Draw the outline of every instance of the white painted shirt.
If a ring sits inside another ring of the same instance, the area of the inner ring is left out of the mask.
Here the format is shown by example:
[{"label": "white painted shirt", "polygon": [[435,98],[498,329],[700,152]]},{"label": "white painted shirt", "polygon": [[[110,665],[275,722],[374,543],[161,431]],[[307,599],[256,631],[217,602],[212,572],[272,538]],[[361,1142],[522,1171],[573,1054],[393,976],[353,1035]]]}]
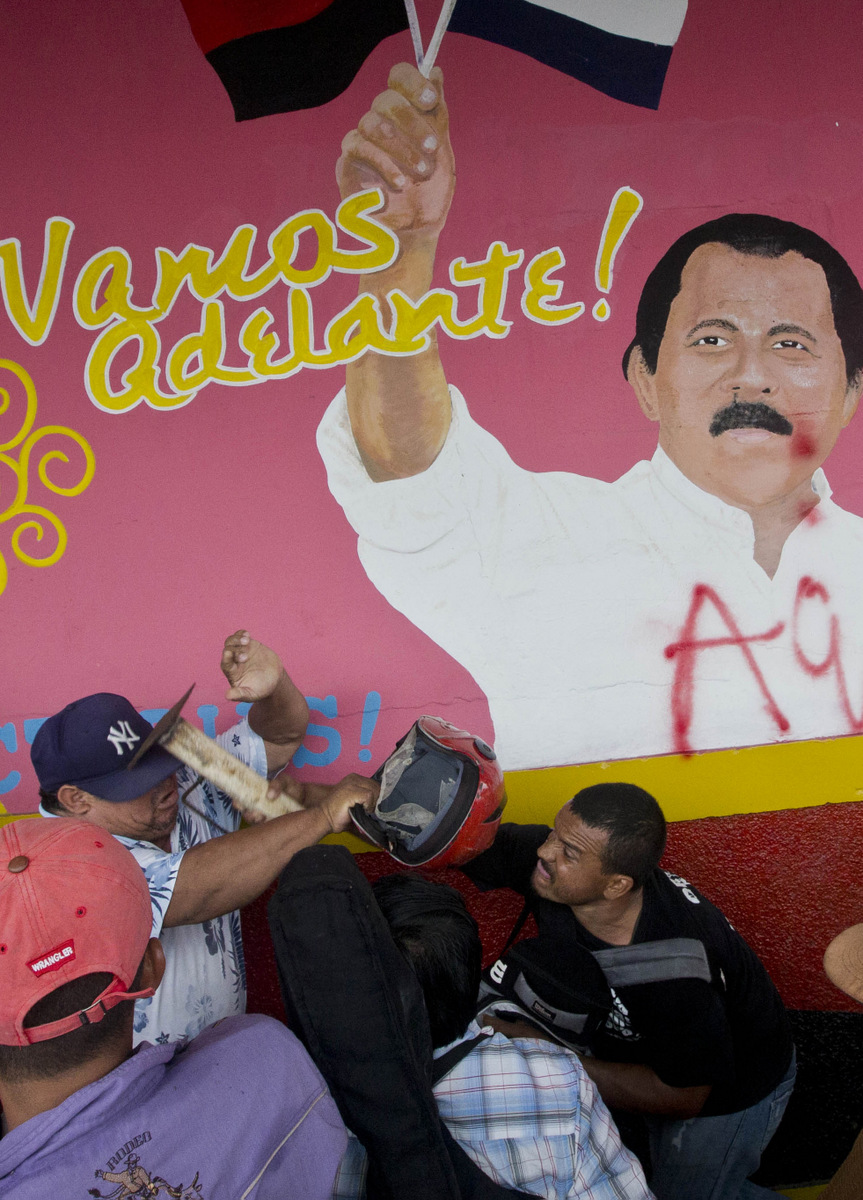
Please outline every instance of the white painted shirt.
[{"label": "white painted shirt", "polygon": [[863,519],[837,507],[821,470],[812,477],[820,502],[789,536],[773,580],[753,561],[754,535],[750,516],[693,485],[661,450],[611,483],[564,473],[533,473],[517,467],[497,440],[472,420],[460,394],[452,387],[453,421],[446,444],[428,471],[407,479],[373,483],[364,470],[351,431],[343,391],[329,407],[317,434],[331,489],[359,536],[358,553],[369,578],[389,602],[469,670],[488,698],[500,759],[507,770],[847,734],[863,730]]},{"label": "white painted shirt", "polygon": [[[154,997],[135,1001],[134,1044],[144,1041],[161,1044],[196,1035],[207,1026],[225,1017],[246,1012],[246,978],[239,910],[200,924],[162,928],[184,854],[188,849],[222,835],[220,830],[181,802],[168,853],[149,842],[118,836],[118,840],[128,847],[144,871],[149,886],[153,913],[152,937],[159,937],[165,950],[166,972]],[[262,739],[253,732],[245,719],[215,739],[224,748],[263,776],[267,774],[266,753]],[[212,784],[204,780],[187,795],[187,800],[226,831],[238,829],[240,817],[227,796]],[[176,775],[181,798],[195,779],[195,772],[184,766]]]}]

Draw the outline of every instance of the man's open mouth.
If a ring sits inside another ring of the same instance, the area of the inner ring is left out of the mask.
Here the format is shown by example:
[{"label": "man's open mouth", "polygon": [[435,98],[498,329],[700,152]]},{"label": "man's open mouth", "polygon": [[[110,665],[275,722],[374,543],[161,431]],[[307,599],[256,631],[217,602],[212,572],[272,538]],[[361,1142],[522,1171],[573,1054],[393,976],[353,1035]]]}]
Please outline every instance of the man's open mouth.
[{"label": "man's open mouth", "polygon": [[717,437],[732,429],[762,429],[779,435],[790,436],[794,430],[790,421],[771,406],[761,402],[750,403],[735,401],[716,413],[709,427],[710,436]]}]

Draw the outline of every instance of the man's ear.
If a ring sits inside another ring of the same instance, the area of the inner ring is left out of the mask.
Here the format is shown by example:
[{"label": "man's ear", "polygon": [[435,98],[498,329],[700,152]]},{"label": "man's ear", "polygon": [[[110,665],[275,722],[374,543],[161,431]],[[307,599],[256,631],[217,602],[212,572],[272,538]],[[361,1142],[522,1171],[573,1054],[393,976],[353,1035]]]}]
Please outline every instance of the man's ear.
[{"label": "man's ear", "polygon": [[650,372],[644,360],[640,347],[637,345],[632,348],[627,367],[627,379],[635,393],[643,413],[652,421],[659,421],[659,411],[656,393],[655,380],[655,375]]},{"label": "man's ear", "polygon": [[166,965],[165,954],[158,938],[151,938],[145,950],[140,973],[140,985],[141,989],[152,987],[157,989],[164,975]]},{"label": "man's ear", "polygon": [[57,797],[61,806],[70,815],[85,818],[91,807],[91,796],[74,785],[62,785],[57,792]]},{"label": "man's ear", "polygon": [[863,390],[863,370],[858,370],[852,378],[847,387],[843,403],[842,426],[847,426],[856,412]]},{"label": "man's ear", "polygon": [[621,874],[616,874],[610,877],[609,882],[606,886],[603,894],[605,899],[612,900],[616,900],[621,898],[633,890],[634,886],[634,881],[631,877]]}]

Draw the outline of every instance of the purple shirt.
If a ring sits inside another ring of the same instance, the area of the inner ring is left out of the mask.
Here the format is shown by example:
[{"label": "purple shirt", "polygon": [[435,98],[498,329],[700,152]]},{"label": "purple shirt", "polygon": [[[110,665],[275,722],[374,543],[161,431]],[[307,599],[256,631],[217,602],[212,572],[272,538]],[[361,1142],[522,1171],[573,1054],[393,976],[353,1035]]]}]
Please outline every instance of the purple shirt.
[{"label": "purple shirt", "polygon": [[142,1045],[133,1056],[103,1078],[77,1091],[61,1104],[24,1122],[0,1140],[0,1192],[5,1200],[44,1200],[48,1197],[108,1197],[119,1200],[132,1196],[180,1197],[184,1200],[328,1200],[346,1141],[344,1126],[323,1080],[296,1037],[277,1021],[264,1016],[228,1017],[187,1044]]}]

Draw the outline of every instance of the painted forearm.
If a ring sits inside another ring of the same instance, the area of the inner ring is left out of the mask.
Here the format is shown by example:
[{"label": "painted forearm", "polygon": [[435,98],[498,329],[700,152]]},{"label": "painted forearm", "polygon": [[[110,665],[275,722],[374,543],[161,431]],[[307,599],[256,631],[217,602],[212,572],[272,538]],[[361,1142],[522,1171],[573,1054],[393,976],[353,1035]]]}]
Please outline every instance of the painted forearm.
[{"label": "painted forearm", "polygon": [[[347,367],[347,400],[352,429],[362,461],[370,477],[377,482],[419,474],[432,463],[445,443],[451,416],[449,392],[438,351],[436,331],[432,329],[430,347],[421,354],[399,357],[369,353]],[[407,241],[396,263],[386,271],[362,278],[359,288],[376,296],[381,302],[385,321],[391,320],[392,312],[385,295],[397,289],[413,300],[419,300],[431,287],[437,238]]]}]

